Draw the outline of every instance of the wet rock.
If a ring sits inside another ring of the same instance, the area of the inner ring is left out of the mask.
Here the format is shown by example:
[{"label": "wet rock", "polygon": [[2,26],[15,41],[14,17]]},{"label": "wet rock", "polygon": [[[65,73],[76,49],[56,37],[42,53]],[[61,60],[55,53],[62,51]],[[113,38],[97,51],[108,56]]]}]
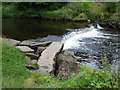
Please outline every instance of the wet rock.
[{"label": "wet rock", "polygon": [[47,47],[38,47],[37,50],[36,54],[37,53],[38,54],[42,53],[45,49]]},{"label": "wet rock", "polygon": [[18,45],[23,46],[30,46],[31,44],[35,44],[35,42],[26,40],[24,41],[23,41]]},{"label": "wet rock", "polygon": [[89,19],[86,21],[89,23],[91,23],[91,20]]},{"label": "wet rock", "polygon": [[40,42],[30,45],[32,47],[37,47],[42,46],[46,46],[52,43],[53,42],[49,41],[47,42]]},{"label": "wet rock", "polygon": [[78,69],[77,60],[71,56],[66,55],[62,54],[60,54],[59,56],[58,54],[57,63],[57,68],[58,68],[56,72],[57,77],[61,79],[64,78],[64,79],[68,78],[69,75],[73,75],[73,74],[77,73]]},{"label": "wet rock", "polygon": [[19,48],[23,53],[34,53],[34,50],[30,48],[27,46],[18,46],[15,48]]},{"label": "wet rock", "polygon": [[12,45],[16,45],[17,46],[21,41],[16,40],[12,39],[4,38],[5,41]]},{"label": "wet rock", "polygon": [[74,56],[74,52],[70,51],[65,51],[64,53],[65,55]]},{"label": "wet rock", "polygon": [[38,59],[39,57],[40,56],[33,53],[26,53],[25,52],[26,56],[31,57],[31,59]]}]

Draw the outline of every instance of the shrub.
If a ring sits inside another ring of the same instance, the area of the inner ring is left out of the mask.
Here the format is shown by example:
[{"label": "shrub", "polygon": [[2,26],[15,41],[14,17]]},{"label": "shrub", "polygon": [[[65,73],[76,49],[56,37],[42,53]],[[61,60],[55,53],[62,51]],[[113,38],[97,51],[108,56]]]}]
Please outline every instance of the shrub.
[{"label": "shrub", "polygon": [[111,13],[115,13],[116,12],[117,4],[116,2],[105,2],[104,6],[104,10],[107,12]]},{"label": "shrub", "polygon": [[36,71],[36,69],[39,69],[39,65],[36,61],[33,65]]}]

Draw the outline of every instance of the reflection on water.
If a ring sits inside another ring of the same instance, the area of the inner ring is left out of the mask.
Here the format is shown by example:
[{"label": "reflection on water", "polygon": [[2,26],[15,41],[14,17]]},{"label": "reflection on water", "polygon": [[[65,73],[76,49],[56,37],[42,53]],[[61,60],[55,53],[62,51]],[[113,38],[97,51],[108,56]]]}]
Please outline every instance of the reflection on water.
[{"label": "reflection on water", "polygon": [[40,38],[50,35],[56,35],[60,36],[68,32],[66,29],[67,28],[78,28],[83,27],[87,25],[86,23],[77,23],[69,22],[55,21],[43,20],[36,18],[38,19],[28,18],[3,18],[2,23],[2,29],[3,27],[2,31],[3,35],[4,36],[15,39],[20,40],[33,39],[37,39],[35,38],[42,37]]}]

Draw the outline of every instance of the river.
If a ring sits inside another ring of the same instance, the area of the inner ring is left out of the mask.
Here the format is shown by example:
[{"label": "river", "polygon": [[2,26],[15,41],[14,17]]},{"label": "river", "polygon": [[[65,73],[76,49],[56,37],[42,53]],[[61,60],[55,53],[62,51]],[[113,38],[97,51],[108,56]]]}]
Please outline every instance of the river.
[{"label": "river", "polygon": [[119,39],[120,37],[119,35],[120,31],[110,28],[106,27],[102,27],[99,25],[98,24],[96,29],[92,24],[82,23],[69,22],[57,21],[44,20],[36,18],[37,19],[29,18],[3,18],[2,29],[3,27],[2,31],[3,37],[14,38],[12,39],[22,40],[26,40],[31,39],[43,41],[58,41],[64,43],[63,51],[67,50],[74,51],[76,56],[78,56],[82,58],[80,61],[81,63],[85,64],[89,67],[94,68],[101,68],[102,64],[102,59],[101,57],[105,55],[108,56],[108,63],[114,66],[118,67],[118,64],[117,66],[120,56],[118,55],[120,50],[119,44],[120,45]]}]

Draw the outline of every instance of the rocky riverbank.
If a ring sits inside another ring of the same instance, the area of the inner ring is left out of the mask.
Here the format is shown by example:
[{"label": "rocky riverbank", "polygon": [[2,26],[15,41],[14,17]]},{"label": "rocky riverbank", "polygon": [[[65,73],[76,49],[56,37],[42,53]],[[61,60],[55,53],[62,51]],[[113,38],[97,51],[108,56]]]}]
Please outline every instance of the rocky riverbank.
[{"label": "rocky riverbank", "polygon": [[[25,65],[26,69],[33,73],[37,73],[50,74],[54,75],[61,79],[64,77],[65,78],[66,78],[70,75],[74,75],[73,76],[79,71],[79,68],[77,64],[80,58],[75,56],[74,53],[75,52],[69,51],[64,51],[64,52],[62,51],[63,45],[61,42],[56,42],[46,41],[48,42],[42,41],[34,41],[30,40],[20,41],[12,39],[4,38],[4,40],[10,44],[14,45],[21,50],[21,52],[25,53],[26,57],[27,62],[28,60],[29,65]],[[34,63],[37,63],[39,65],[39,69],[35,69]]]}]

